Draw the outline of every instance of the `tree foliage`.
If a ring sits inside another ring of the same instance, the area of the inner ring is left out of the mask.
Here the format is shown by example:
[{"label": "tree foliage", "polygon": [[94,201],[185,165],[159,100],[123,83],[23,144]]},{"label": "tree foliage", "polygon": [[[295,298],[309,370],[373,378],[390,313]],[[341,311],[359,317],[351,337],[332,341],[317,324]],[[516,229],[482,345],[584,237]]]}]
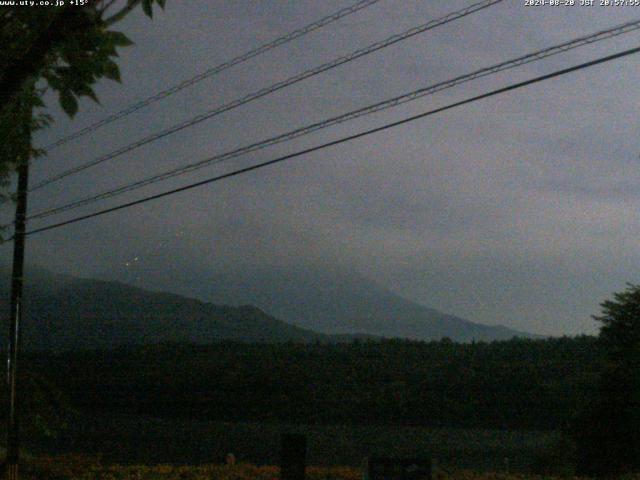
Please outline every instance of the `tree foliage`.
[{"label": "tree foliage", "polygon": [[[32,132],[50,125],[50,118],[44,111],[43,95],[49,88],[57,93],[61,107],[71,117],[78,111],[78,97],[86,96],[98,102],[92,86],[101,78],[121,81],[117,62],[117,48],[133,44],[124,33],[111,30],[111,26],[121,20],[140,4],[147,15],[151,18],[153,3],[164,8],[165,0],[113,0],[109,1],[90,1],[84,6],[69,5],[57,8],[0,7],[0,112],[0,203],[12,197],[7,193],[12,174],[18,166],[43,153],[32,146]],[[56,430],[60,423],[56,416],[55,390],[46,390],[39,376],[31,376],[25,384],[29,394],[25,409],[33,414],[27,415],[26,430],[42,430],[50,434]]]},{"label": "tree foliage", "polygon": [[31,144],[25,149],[26,133],[47,125],[49,119],[42,112],[43,105],[42,96],[48,88],[57,93],[61,107],[70,116],[77,114],[79,97],[85,96],[98,101],[92,86],[102,77],[120,82],[120,73],[116,60],[118,56],[117,48],[133,44],[126,35],[111,28],[139,5],[150,18],[153,13],[153,3],[163,8],[166,0],[110,0],[106,1],[90,1],[84,6],[69,5],[56,8],[1,7],[0,12],[0,126],[0,189],[5,191],[11,174],[26,153],[31,157],[38,153],[31,148]]},{"label": "tree foliage", "polygon": [[640,286],[629,284],[625,291],[614,294],[614,299],[601,303],[602,314],[593,318],[601,323],[599,341],[605,353],[606,362],[600,378],[599,398],[576,420],[573,431],[578,447],[578,469],[580,473],[592,475],[605,475],[629,472],[640,472]]},{"label": "tree foliage", "polygon": [[80,411],[134,413],[164,417],[194,417],[224,421],[275,421],[308,424],[345,424],[516,429],[559,429],[593,395],[598,373],[594,370],[602,362],[593,337],[541,340],[515,340],[491,343],[462,344],[444,341],[426,343],[400,340],[362,341],[346,344],[303,343],[258,344],[231,342],[209,345],[171,344],[126,348],[115,351],[70,352],[54,356],[45,352],[30,358],[29,363],[61,390]]}]

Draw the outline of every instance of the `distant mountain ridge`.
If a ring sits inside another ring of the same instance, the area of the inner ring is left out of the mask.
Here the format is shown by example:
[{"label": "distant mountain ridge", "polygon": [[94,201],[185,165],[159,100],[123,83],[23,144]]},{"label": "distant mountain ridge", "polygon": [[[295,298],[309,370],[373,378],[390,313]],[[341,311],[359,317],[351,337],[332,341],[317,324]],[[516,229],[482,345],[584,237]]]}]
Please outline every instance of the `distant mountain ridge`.
[{"label": "distant mountain ridge", "polygon": [[134,272],[120,272],[117,276],[126,278],[128,283],[137,283],[153,290],[170,291],[212,303],[233,305],[252,304],[290,324],[328,334],[351,334],[356,333],[387,337],[397,337],[429,341],[447,337],[460,342],[501,340],[517,337],[534,338],[539,336],[503,327],[476,323],[412,302],[366,278],[356,274],[326,267],[322,269],[309,267],[287,268],[270,267],[243,273],[216,274],[205,271],[187,272],[183,270],[174,272],[170,277],[148,269],[143,277],[136,276]]},{"label": "distant mountain ridge", "polygon": [[[174,342],[183,342],[204,344],[227,340],[250,342],[272,342],[351,341],[353,337],[334,337],[287,324],[253,306],[225,306],[215,305],[173,294],[152,292],[120,283],[85,279],[53,273],[37,268],[29,268],[26,274],[24,320],[21,329],[24,349],[36,350],[110,349],[125,346]],[[5,319],[8,312],[10,274],[7,269],[0,269],[0,306]],[[6,328],[0,334],[6,340]]]},{"label": "distant mountain ridge", "polygon": [[[46,350],[101,349],[166,342],[211,343],[226,340],[250,342],[344,342],[359,338],[395,337],[429,341],[447,337],[455,341],[487,341],[536,336],[502,327],[478,324],[409,301],[364,278],[351,274],[305,270],[283,270],[273,269],[244,276],[218,276],[192,278],[175,275],[148,275],[147,279],[166,279],[168,286],[160,283],[145,285],[146,289],[119,282],[88,279],[53,273],[37,267],[27,269],[25,292],[25,318],[22,331],[25,348]],[[10,280],[8,268],[0,268],[0,308],[7,319]],[[163,293],[171,289],[178,293]],[[3,328],[0,338],[7,334]]]}]

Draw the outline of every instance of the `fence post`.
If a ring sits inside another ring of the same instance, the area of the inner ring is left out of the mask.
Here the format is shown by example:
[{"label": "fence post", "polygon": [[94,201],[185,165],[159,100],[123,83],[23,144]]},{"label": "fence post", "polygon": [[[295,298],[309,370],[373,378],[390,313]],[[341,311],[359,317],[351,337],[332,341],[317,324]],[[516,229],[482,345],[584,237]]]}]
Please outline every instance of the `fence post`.
[{"label": "fence post", "polygon": [[281,480],[304,480],[305,476],[307,445],[306,435],[301,434],[283,434],[281,438],[281,454],[280,458],[281,476]]}]

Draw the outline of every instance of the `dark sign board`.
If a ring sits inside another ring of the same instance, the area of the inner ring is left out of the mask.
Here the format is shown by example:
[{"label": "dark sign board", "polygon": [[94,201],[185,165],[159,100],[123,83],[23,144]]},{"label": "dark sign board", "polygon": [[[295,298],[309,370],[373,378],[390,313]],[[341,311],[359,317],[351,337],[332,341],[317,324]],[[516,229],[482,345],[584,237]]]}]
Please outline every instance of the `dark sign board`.
[{"label": "dark sign board", "polygon": [[368,480],[431,480],[431,460],[423,458],[400,458],[378,457],[371,457],[368,461]]},{"label": "dark sign board", "polygon": [[281,480],[304,480],[305,476],[306,458],[307,445],[306,436],[301,434],[283,434],[281,438]]}]

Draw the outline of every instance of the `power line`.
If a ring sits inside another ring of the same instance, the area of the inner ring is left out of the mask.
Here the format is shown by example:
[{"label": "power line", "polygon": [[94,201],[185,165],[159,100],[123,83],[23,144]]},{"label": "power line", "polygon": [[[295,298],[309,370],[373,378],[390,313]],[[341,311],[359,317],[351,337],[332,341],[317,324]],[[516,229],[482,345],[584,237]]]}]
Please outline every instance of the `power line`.
[{"label": "power line", "polygon": [[636,20],[588,36],[575,39],[560,45],[548,48],[489,67],[397,97],[335,117],[279,135],[263,141],[209,158],[187,166],[181,167],[105,192],[31,215],[29,219],[41,218],[82,206],[99,200],[108,198],[186,173],[279,143],[311,133],[324,128],[420,98],[471,80],[548,57],[562,52],[636,30],[640,27],[640,20]]},{"label": "power line", "polygon": [[576,48],[640,29],[640,19],[623,24],[560,44],[491,66],[393,98],[306,126],[296,129],[280,135],[181,167],[176,168],[111,190],[70,202],[64,205],[38,212],[28,217],[29,220],[43,218],[109,198],[187,173],[280,143],[304,136],[319,130],[415,100],[428,95],[489,75],[536,61]]},{"label": "power line", "polygon": [[300,28],[259,47],[213,67],[201,73],[146,98],[69,135],[61,138],[44,147],[44,151],[50,151],[61,145],[94,131],[106,125],[129,115],[145,107],[170,96],[182,90],[192,86],[225,70],[292,41],[358,11],[362,10],[380,1],[381,0],[361,0],[356,3]]},{"label": "power line", "polygon": [[376,133],[467,104],[504,93],[590,67],[640,52],[640,46],[573,66],[504,87],[416,115],[391,123],[303,150],[267,161],[177,188],[88,214],[26,232],[26,235],[32,235],[127,208],[171,195],[242,174],[340,144]]},{"label": "power line", "polygon": [[465,8],[448,14],[440,18],[410,29],[400,34],[394,35],[384,40],[355,51],[350,54],[338,58],[247,95],[180,123],[174,125],[164,130],[138,140],[115,150],[105,155],[51,177],[33,186],[29,191],[35,191],[45,186],[127,153],[145,145],[192,126],[292,85],[397,43],[440,26],[454,21],[503,1],[505,0],[484,0]]}]

